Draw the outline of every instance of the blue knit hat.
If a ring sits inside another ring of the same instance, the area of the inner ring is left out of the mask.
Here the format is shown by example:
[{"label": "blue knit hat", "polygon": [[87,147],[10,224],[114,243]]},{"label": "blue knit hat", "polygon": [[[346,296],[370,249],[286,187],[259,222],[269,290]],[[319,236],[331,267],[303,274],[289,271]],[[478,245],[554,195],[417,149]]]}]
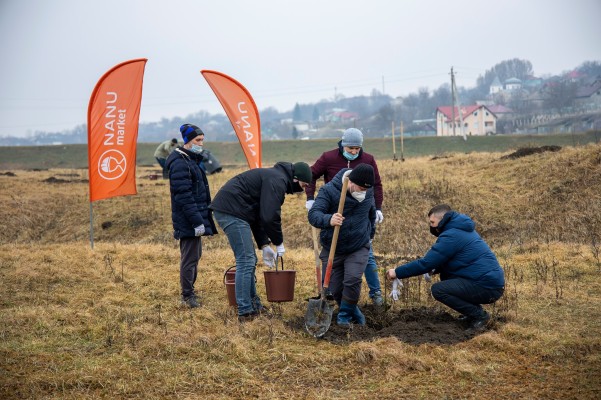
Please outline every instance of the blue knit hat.
[{"label": "blue knit hat", "polygon": [[354,128],[348,128],[343,134],[341,142],[342,146],[349,147],[362,147],[363,141],[363,136],[362,132],[358,129]]},{"label": "blue knit hat", "polygon": [[194,125],[190,124],[185,124],[180,127],[180,131],[185,144],[186,144],[197,136],[202,135],[204,136],[204,132],[198,127]]}]

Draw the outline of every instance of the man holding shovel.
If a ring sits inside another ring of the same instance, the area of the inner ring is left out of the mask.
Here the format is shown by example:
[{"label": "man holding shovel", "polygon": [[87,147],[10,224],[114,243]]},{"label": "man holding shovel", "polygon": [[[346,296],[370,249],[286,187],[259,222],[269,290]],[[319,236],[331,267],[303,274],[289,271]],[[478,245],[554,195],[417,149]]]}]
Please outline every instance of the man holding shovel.
[{"label": "man holding shovel", "polygon": [[[343,169],[328,183],[323,186],[308,214],[310,225],[321,229],[320,238],[322,249],[320,257],[324,268],[331,263],[331,280],[328,287],[339,307],[337,322],[338,326],[347,327],[352,323],[365,325],[365,318],[357,304],[360,296],[362,277],[366,266],[375,229],[376,211],[373,186],[375,182],[374,169],[370,164],[360,164],[352,169]],[[345,196],[342,213],[337,212],[342,196]],[[348,177],[347,193],[343,193],[343,179]],[[335,248],[333,260],[329,260],[331,246]],[[328,286],[328,273],[326,269],[324,286]]]},{"label": "man holding shovel", "polygon": [[[306,207],[309,211],[315,201],[316,181],[323,176],[324,182],[327,184],[342,168],[353,168],[360,164],[368,164],[372,166],[374,171],[374,178],[373,191],[376,209],[376,215],[375,222],[379,224],[383,221],[384,217],[382,213],[383,193],[383,188],[376,161],[372,155],[364,151],[363,146],[363,134],[359,129],[353,128],[349,128],[343,134],[341,139],[338,143],[337,148],[323,153],[317,161],[311,166],[312,176],[312,182],[305,190],[307,196]],[[380,306],[384,303],[378,273],[378,269],[372,248],[370,248],[369,255],[364,273],[369,289],[369,296],[375,305]]]},{"label": "man holding shovel", "polygon": [[[257,168],[246,171],[234,177],[224,184],[218,192],[210,206],[218,223],[227,236],[236,260],[235,290],[239,322],[251,321],[265,311],[257,294],[255,284],[255,272],[257,261],[253,239],[262,251],[264,264],[269,267],[274,267],[276,254],[281,257],[285,251],[281,223],[281,207],[287,194],[302,192],[312,178],[309,165],[301,161],[294,164],[287,162],[277,162],[273,168]],[[270,246],[271,242],[277,247],[275,252]]]}]

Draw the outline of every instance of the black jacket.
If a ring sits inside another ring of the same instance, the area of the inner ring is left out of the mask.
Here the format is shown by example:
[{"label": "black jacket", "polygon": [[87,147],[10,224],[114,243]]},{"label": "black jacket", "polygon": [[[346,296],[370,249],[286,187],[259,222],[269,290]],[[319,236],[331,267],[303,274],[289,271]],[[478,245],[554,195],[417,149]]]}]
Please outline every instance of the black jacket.
[{"label": "black jacket", "polygon": [[181,147],[173,151],[166,160],[166,167],[169,171],[172,214],[172,219],[174,231],[174,237],[178,239],[195,236],[194,228],[202,224],[206,227],[204,236],[217,234],[217,230],[208,207],[211,201],[209,186],[206,176],[199,166],[202,156]]},{"label": "black jacket", "polygon": [[292,164],[287,162],[278,162],[271,168],[257,168],[246,171],[230,179],[217,193],[210,206],[212,210],[232,215],[249,223],[256,242],[259,247],[271,242],[276,245],[283,244],[283,237],[281,225],[281,206],[284,202],[286,194],[303,191],[299,185],[293,182],[293,171]]}]

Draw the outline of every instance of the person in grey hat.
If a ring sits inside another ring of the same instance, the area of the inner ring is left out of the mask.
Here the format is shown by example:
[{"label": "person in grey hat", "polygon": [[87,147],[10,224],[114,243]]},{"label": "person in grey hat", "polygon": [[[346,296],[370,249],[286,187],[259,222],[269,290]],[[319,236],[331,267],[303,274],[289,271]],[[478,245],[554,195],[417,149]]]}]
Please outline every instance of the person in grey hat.
[{"label": "person in grey hat", "polygon": [[[337,148],[323,153],[315,163],[311,166],[312,176],[312,180],[309,186],[305,190],[307,198],[306,205],[307,210],[310,210],[315,201],[316,181],[322,177],[325,185],[331,181],[342,168],[353,168],[362,163],[370,165],[374,171],[374,176],[373,193],[375,202],[376,212],[375,222],[378,224],[383,222],[384,217],[382,212],[383,194],[383,188],[376,161],[374,157],[363,150],[363,134],[359,129],[353,128],[345,130],[338,144]],[[365,270],[365,276],[369,289],[369,296],[375,305],[382,305],[384,301],[382,294],[377,265],[373,253],[373,249],[370,248],[368,261]]]},{"label": "person in grey hat", "polygon": [[[253,240],[262,252],[264,265],[271,268],[275,266],[276,255],[282,257],[285,252],[281,218],[281,207],[284,202],[286,194],[301,193],[311,179],[311,171],[307,163],[301,162],[294,163],[286,162],[279,162],[270,168],[255,168],[236,175],[223,185],[214,198],[210,206],[216,220],[227,236],[236,260],[235,289],[239,322],[251,321],[262,314],[268,314],[268,310],[263,306],[257,293],[254,279],[257,261]],[[275,244],[275,252],[269,245]]]}]

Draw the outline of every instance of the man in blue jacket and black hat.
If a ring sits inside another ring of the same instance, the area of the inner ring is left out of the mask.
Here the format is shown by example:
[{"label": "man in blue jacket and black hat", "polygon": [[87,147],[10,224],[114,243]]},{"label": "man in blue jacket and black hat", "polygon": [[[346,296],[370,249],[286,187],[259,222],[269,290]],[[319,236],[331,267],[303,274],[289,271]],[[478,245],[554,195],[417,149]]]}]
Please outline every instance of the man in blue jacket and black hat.
[{"label": "man in blue jacket and black hat", "polygon": [[459,318],[468,321],[471,329],[477,330],[485,328],[491,316],[480,305],[495,303],[504,293],[504,273],[495,255],[475,230],[475,224],[469,216],[453,211],[449,205],[441,204],[432,208],[428,214],[430,232],[438,239],[424,257],[393,269],[389,269],[387,273],[389,279],[401,279],[420,275],[433,270],[440,275],[440,281],[432,285],[432,297],[463,315]]}]

